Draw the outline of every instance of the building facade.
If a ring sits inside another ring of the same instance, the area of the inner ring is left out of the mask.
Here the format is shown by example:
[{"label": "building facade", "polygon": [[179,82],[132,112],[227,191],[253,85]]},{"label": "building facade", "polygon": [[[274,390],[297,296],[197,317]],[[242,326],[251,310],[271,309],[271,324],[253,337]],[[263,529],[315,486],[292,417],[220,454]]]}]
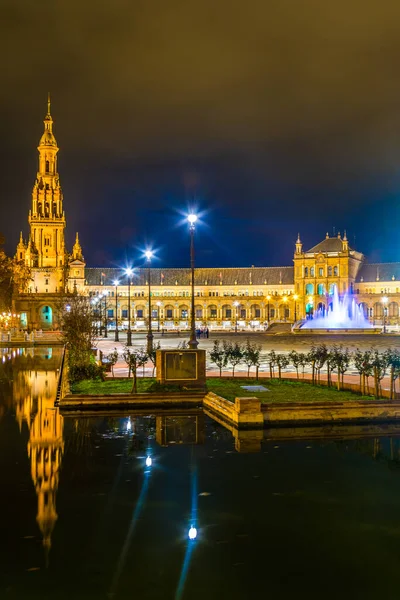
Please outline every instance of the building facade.
[{"label": "building facade", "polygon": [[[369,264],[364,255],[351,247],[345,234],[332,237],[328,235],[316,245],[305,251],[299,235],[295,244],[293,265],[280,267],[222,268],[199,268],[195,270],[195,315],[197,327],[207,326],[211,329],[264,329],[268,324],[276,322],[291,322],[312,317],[316,310],[327,310],[335,292],[351,294],[368,319],[376,325],[382,324],[385,317],[387,325],[397,325],[399,321],[400,287],[400,263]],[[114,328],[117,319],[120,328],[127,328],[130,313],[132,329],[145,329],[149,319],[149,285],[147,268],[137,268],[129,279],[118,269],[86,267],[77,233],[71,254],[66,251],[65,236],[66,221],[57,165],[58,146],[54,134],[49,99],[43,134],[38,145],[39,158],[38,170],[32,193],[32,205],[28,217],[30,233],[27,243],[21,235],[17,248],[16,257],[30,267],[31,277],[26,290],[15,298],[15,309],[20,316],[23,329],[57,329],[57,307],[66,291],[89,295],[92,300],[94,316],[100,323]],[[191,298],[190,269],[154,269],[150,271],[152,322],[155,329],[175,328],[184,329],[189,327]]]}]

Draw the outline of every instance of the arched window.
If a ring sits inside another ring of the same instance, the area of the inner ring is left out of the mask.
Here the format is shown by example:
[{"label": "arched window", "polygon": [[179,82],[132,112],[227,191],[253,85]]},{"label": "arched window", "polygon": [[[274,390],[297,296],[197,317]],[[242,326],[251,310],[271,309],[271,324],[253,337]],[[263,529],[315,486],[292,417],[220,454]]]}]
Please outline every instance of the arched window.
[{"label": "arched window", "polygon": [[314,293],[314,285],[310,283],[308,284],[306,284],[305,291],[306,295],[313,295]]},{"label": "arched window", "polygon": [[338,268],[336,265],[333,270],[334,276],[338,276]]},{"label": "arched window", "polygon": [[397,302],[391,302],[388,307],[388,311],[389,317],[398,317],[399,315],[399,307]]},{"label": "arched window", "polygon": [[308,267],[305,267],[305,272],[304,270],[305,273],[305,277],[308,277]]},{"label": "arched window", "polygon": [[310,276],[313,277],[314,277],[315,273],[315,271],[314,267],[311,267],[310,270]]},{"label": "arched window", "polygon": [[317,290],[317,294],[320,295],[324,295],[325,293],[325,288],[324,284],[318,284]]},{"label": "arched window", "polygon": [[331,277],[332,275],[332,266],[328,266],[328,277]]},{"label": "arched window", "polygon": [[47,160],[46,159],[45,168],[46,172],[49,173],[50,171],[50,162]]}]

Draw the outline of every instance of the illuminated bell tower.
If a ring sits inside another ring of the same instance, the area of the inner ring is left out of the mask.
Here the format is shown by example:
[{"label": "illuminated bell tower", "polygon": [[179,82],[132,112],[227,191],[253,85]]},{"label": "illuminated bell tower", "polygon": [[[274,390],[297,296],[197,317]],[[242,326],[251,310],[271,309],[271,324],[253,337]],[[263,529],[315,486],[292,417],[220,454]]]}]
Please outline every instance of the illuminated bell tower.
[{"label": "illuminated bell tower", "polygon": [[43,268],[63,267],[65,263],[65,247],[64,234],[66,223],[63,207],[63,197],[59,181],[59,177],[57,169],[57,154],[59,149],[53,133],[53,121],[50,110],[50,96],[48,96],[47,115],[44,120],[44,132],[40,140],[38,148],[39,154],[39,162],[37,175],[32,194],[32,207],[29,212],[30,238],[31,252],[29,252],[29,266]]}]

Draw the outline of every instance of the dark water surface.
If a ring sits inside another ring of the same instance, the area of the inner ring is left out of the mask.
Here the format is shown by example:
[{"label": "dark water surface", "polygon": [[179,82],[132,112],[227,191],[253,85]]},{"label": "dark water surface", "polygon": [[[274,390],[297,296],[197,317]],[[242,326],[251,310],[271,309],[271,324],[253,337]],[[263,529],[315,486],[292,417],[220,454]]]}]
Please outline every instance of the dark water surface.
[{"label": "dark water surface", "polygon": [[[17,351],[0,350],[0,461],[1,475],[0,598],[20,599],[43,598],[133,598],[200,599],[268,597],[278,598],[398,598],[400,578],[400,483],[399,440],[393,427],[375,429],[339,428],[316,440],[317,430],[291,432],[294,437],[285,441],[270,438],[284,433],[244,434],[240,440],[198,410],[181,414],[140,416],[111,413],[87,418],[63,417],[54,405],[60,350],[45,349]],[[198,530],[197,540],[189,541],[187,533],[192,525]],[[151,457],[152,466],[146,466],[146,457]]]}]

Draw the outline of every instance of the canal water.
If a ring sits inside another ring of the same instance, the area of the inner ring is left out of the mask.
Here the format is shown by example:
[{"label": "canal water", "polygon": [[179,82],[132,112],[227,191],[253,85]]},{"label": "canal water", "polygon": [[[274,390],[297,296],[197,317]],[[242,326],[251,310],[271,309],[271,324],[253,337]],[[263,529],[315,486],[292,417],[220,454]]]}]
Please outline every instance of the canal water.
[{"label": "canal water", "polygon": [[0,599],[128,598],[157,599],[239,599],[255,597],[292,598],[398,598],[400,549],[400,446],[395,427],[334,429],[251,432],[238,437],[200,411],[189,411],[182,414],[98,414],[85,418],[75,415],[63,416],[54,404],[60,357],[59,349],[0,350],[0,470],[1,474]]}]

